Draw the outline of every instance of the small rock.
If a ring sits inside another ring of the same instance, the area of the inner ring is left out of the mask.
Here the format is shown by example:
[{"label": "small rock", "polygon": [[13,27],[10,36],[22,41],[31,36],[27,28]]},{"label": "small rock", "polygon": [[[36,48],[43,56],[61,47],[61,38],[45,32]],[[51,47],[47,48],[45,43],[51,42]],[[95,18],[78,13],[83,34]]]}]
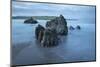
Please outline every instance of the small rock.
[{"label": "small rock", "polygon": [[70,30],[74,30],[75,28],[72,26],[69,27]]},{"label": "small rock", "polygon": [[80,31],[81,28],[78,24],[76,28],[77,29],[79,29]]},{"label": "small rock", "polygon": [[38,23],[36,20],[31,17],[31,18],[28,19],[23,22],[29,24],[34,24]]}]

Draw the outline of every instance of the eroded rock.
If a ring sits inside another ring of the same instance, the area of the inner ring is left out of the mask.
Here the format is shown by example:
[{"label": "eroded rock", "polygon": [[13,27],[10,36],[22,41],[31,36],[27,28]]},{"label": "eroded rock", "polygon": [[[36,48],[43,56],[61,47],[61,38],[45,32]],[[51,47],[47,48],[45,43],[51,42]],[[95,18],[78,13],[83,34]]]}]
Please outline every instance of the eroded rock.
[{"label": "eroded rock", "polygon": [[54,29],[47,28],[46,30],[45,28],[43,39],[41,42],[42,46],[47,47],[54,46],[58,44],[58,39],[56,30]]},{"label": "eroded rock", "polygon": [[57,45],[58,41],[58,37],[56,36],[58,36],[56,30],[55,29],[47,28],[45,29],[43,26],[39,25],[38,25],[35,30],[35,35],[37,40],[40,42],[41,46],[48,47]]},{"label": "eroded rock", "polygon": [[38,25],[35,30],[35,35],[37,40],[40,42],[42,41],[44,34],[44,30],[46,29],[42,26],[40,25]]},{"label": "eroded rock", "polygon": [[57,16],[56,18],[51,20],[46,23],[46,27],[48,27],[56,30],[57,32],[57,34],[62,35],[67,35],[68,33],[67,23],[65,19],[61,14],[58,18]]},{"label": "eroded rock", "polygon": [[35,30],[36,39],[40,42],[41,46],[46,47],[54,46],[58,44],[58,39],[59,41],[58,36],[61,35],[67,35],[68,33],[67,23],[65,19],[61,14],[58,18],[57,16],[56,18],[51,20],[46,23],[46,28],[42,27],[44,26],[38,25]]}]

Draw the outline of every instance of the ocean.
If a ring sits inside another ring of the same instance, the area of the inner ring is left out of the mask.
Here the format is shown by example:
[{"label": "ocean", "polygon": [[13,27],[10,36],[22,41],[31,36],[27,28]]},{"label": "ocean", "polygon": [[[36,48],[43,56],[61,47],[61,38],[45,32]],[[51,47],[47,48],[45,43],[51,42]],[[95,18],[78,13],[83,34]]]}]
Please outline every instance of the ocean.
[{"label": "ocean", "polygon": [[40,44],[36,41],[35,34],[35,29],[38,24],[40,24],[44,26],[45,28],[45,25],[48,20],[36,20],[40,23],[34,24],[24,24],[24,20],[26,19],[12,19],[12,64],[19,65],[35,64],[39,64],[54,63],[72,62],[87,61],[95,61],[96,59],[95,51],[96,49],[95,36],[96,38],[95,33],[96,33],[95,30],[95,23],[89,23],[93,21],[81,20],[67,20],[67,26],[69,27],[70,25],[74,27],[74,28],[78,25],[80,25],[81,29],[79,31],[78,29],[72,30],[68,30],[68,35],[66,36],[62,36],[60,39],[60,41],[58,45],[54,47],[46,48],[45,46],[45,48],[40,46]]}]

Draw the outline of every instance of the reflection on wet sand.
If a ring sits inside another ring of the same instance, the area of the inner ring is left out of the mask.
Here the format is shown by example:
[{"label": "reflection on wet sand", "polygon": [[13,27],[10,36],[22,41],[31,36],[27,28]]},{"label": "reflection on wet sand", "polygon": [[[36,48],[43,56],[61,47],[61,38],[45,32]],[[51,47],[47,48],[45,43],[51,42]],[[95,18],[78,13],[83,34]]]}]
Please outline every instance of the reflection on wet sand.
[{"label": "reflection on wet sand", "polygon": [[31,43],[20,43],[22,44],[12,45],[12,59],[16,58],[17,56],[21,51],[31,45],[29,44]]}]

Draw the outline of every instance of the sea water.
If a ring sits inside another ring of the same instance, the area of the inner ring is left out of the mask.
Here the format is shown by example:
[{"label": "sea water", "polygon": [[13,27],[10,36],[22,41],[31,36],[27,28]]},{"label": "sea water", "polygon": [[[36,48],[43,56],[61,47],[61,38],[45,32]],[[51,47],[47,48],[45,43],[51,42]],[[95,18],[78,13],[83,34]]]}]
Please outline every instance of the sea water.
[{"label": "sea water", "polygon": [[46,48],[39,46],[41,44],[37,43],[35,36],[35,29],[38,24],[40,24],[44,26],[45,28],[45,25],[48,20],[38,20],[39,23],[35,24],[24,24],[24,20],[26,19],[12,19],[12,49],[13,47],[12,52],[12,56],[13,56],[12,60],[12,64],[19,65],[35,64],[52,63],[60,63],[67,62],[84,61],[94,61],[95,59],[95,47],[96,49],[95,44],[95,23],[89,23],[93,21],[79,20],[74,21],[68,20],[67,21],[67,26],[69,27],[70,25],[74,27],[75,29],[77,25],[80,25],[81,29],[79,31],[78,29],[72,30],[68,30],[68,35],[66,36],[62,36],[62,38],[60,38],[60,41],[58,45],[54,47]]}]

